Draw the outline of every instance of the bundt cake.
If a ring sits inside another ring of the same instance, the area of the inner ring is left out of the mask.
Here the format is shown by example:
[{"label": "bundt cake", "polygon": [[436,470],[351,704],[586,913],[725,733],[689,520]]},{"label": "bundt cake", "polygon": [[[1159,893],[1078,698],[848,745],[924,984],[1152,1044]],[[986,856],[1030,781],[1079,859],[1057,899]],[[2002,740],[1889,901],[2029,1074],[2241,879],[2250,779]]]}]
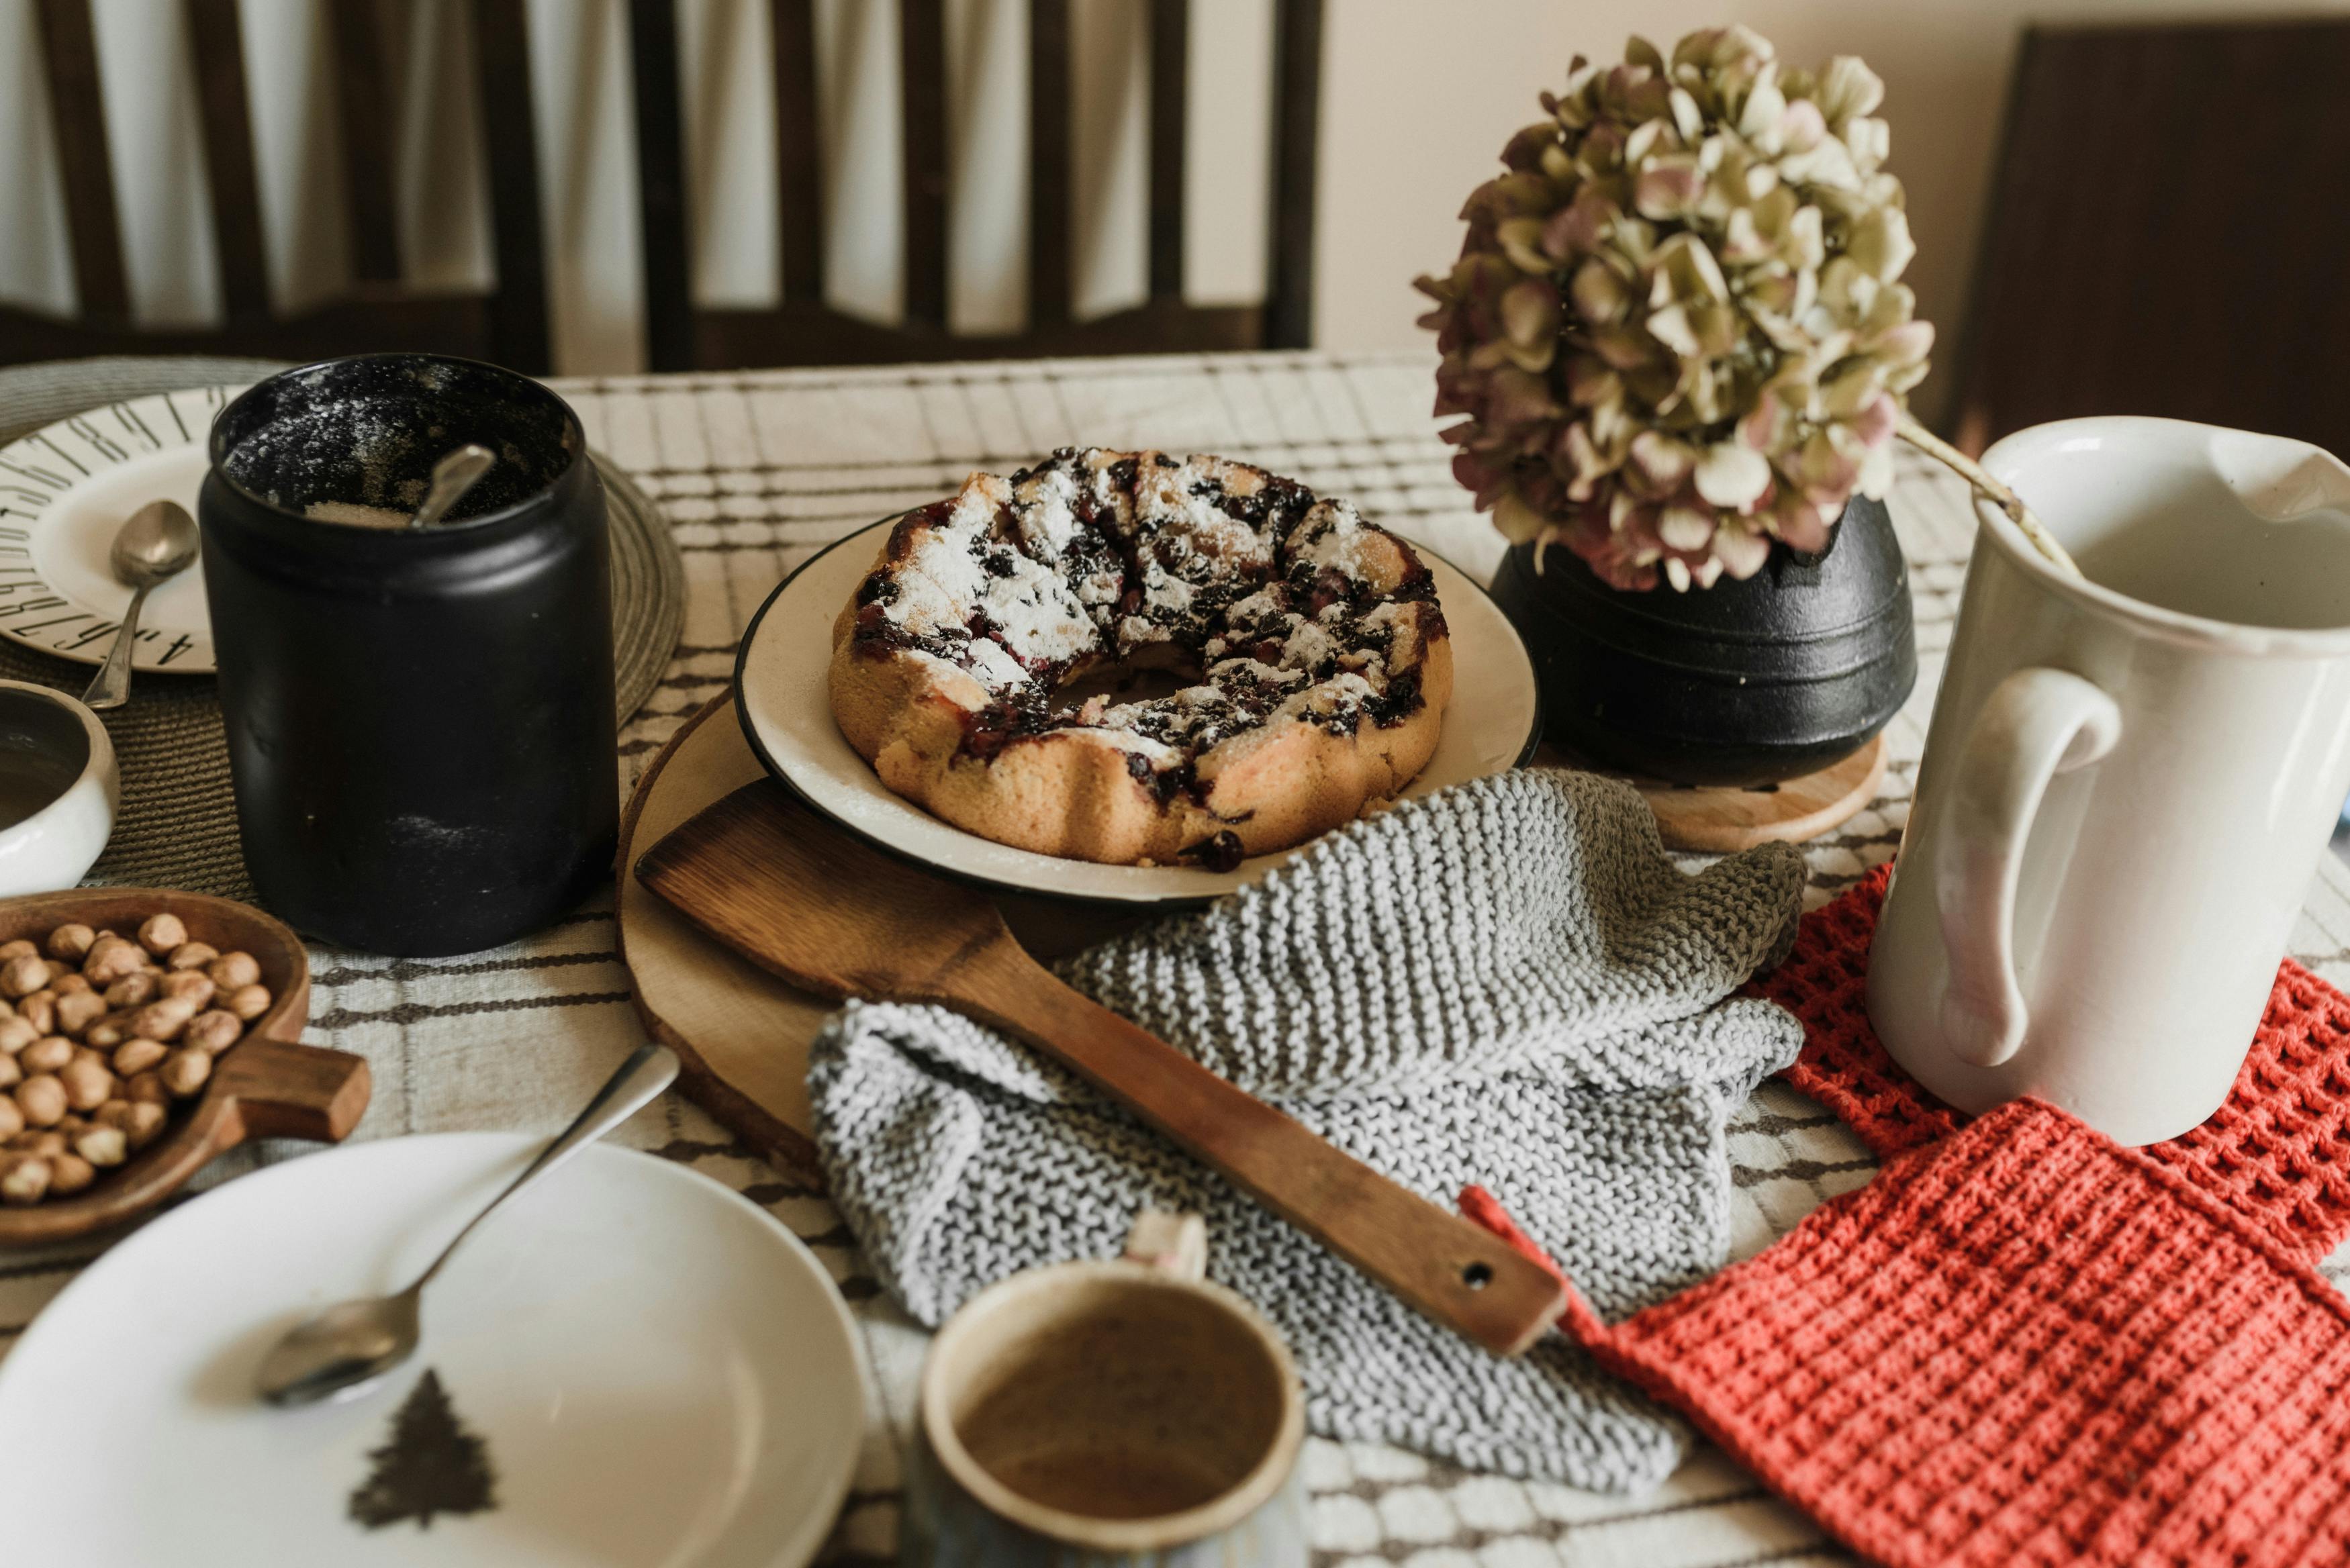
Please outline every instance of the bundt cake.
[{"label": "bundt cake", "polygon": [[[1295,482],[1220,457],[1068,449],[1008,478],[974,472],[957,494],[902,516],[835,626],[829,693],[839,729],[889,789],[977,836],[1042,853],[1109,863],[1198,863],[1220,869],[1325,833],[1406,785],[1433,753],[1451,684],[1451,650],[1430,571],[1407,544]],[[1151,670],[1178,689],[1157,696],[1084,688]]]}]

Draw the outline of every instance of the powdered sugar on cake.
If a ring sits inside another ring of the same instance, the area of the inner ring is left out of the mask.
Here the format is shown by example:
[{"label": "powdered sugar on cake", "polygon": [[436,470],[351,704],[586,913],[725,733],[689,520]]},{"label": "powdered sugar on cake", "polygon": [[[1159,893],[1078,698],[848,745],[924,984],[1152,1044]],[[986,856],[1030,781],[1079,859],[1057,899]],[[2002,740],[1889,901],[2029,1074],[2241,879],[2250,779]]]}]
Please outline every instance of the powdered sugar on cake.
[{"label": "powdered sugar on cake", "polygon": [[964,668],[992,691],[1031,686],[1036,671],[1063,668],[1101,647],[1097,627],[1064,577],[996,535],[1010,493],[1000,479],[976,474],[933,524],[915,532],[903,560],[893,572],[897,591],[881,605],[881,618],[893,628],[941,644],[920,649]]}]

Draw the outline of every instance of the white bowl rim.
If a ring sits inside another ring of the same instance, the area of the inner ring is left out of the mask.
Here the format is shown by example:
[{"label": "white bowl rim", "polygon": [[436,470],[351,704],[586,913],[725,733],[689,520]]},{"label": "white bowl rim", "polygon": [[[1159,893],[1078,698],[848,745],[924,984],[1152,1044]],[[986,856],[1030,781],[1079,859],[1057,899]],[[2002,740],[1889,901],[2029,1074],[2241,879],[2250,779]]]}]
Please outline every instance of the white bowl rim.
[{"label": "white bowl rim", "polygon": [[[68,712],[80,722],[88,744],[84,768],[36,812],[0,829],[0,851],[53,826],[57,815],[80,788],[95,780],[102,782],[115,772],[116,757],[109,732],[95,711],[71,694],[34,682],[0,678],[0,693],[20,692]],[[108,791],[108,836],[109,839],[118,807],[113,791]]]}]

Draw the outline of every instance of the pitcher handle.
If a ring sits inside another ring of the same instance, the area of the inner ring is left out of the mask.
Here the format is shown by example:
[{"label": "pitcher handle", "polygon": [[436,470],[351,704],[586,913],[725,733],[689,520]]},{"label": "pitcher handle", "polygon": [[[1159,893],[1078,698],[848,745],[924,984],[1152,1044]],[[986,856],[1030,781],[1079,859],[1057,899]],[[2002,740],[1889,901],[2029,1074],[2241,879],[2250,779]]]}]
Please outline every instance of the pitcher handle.
[{"label": "pitcher handle", "polygon": [[1943,828],[1937,898],[1950,977],[1941,1005],[1941,1038],[1956,1055],[1978,1067],[1996,1067],[2016,1054],[2027,1032],[2028,1010],[2014,969],[2013,919],[2019,877],[2029,832],[2052,777],[2103,759],[2120,738],[2119,708],[2102,689],[2078,675],[2050,668],[2023,668],[1996,686],[1975,719],[1959,764]]}]

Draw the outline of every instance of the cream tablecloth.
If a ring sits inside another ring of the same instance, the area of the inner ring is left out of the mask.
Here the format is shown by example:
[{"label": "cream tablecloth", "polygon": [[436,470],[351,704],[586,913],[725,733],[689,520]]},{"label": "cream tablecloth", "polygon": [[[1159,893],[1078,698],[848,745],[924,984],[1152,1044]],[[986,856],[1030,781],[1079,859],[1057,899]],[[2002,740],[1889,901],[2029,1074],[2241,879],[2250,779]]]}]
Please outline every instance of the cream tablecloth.
[{"label": "cream tablecloth", "polygon": [[[598,446],[668,511],[687,565],[684,641],[653,700],[623,733],[619,763],[627,784],[691,711],[724,688],[740,629],[775,583],[818,547],[863,523],[948,493],[973,466],[1007,470],[1059,445],[1082,442],[1218,452],[1256,462],[1357,502],[1372,516],[1484,576],[1502,548],[1450,477],[1448,450],[1434,438],[1428,356],[1248,355],[608,379],[561,383]],[[554,1130],[640,1038],[614,945],[609,891],[551,929],[506,949],[444,961],[390,960],[317,949],[311,1041],[364,1054],[374,1066],[376,1095],[358,1137],[474,1128]],[[1848,1562],[1814,1527],[1719,1454],[1704,1449],[1654,1496],[1633,1500],[1465,1472],[1388,1448],[1313,1441],[1305,1455],[1318,1565],[1523,1568],[1553,1563],[1655,1567]],[[903,1433],[925,1337],[882,1297],[826,1199],[754,1158],[694,1106],[671,1095],[617,1135],[734,1187],[803,1237],[836,1275],[864,1326],[874,1370],[871,1431],[827,1555],[833,1562],[881,1561],[893,1552]],[[1889,731],[1890,763],[1881,800],[1808,850],[1816,905],[1894,852],[1973,529],[1965,493],[1934,468],[1909,466],[1890,504],[1911,566],[1922,664],[1918,692]],[[1874,1161],[1830,1116],[1775,1083],[1761,1091],[1731,1126],[1742,1256],[1759,1250],[1826,1197],[1866,1182]],[[2316,873],[2292,951],[2336,983],[2350,986],[2350,871],[2329,857]],[[98,1253],[84,1246],[0,1260],[0,1349]],[[200,1186],[310,1148],[276,1144],[217,1162]],[[2350,1255],[2326,1265],[2339,1282]]]}]

